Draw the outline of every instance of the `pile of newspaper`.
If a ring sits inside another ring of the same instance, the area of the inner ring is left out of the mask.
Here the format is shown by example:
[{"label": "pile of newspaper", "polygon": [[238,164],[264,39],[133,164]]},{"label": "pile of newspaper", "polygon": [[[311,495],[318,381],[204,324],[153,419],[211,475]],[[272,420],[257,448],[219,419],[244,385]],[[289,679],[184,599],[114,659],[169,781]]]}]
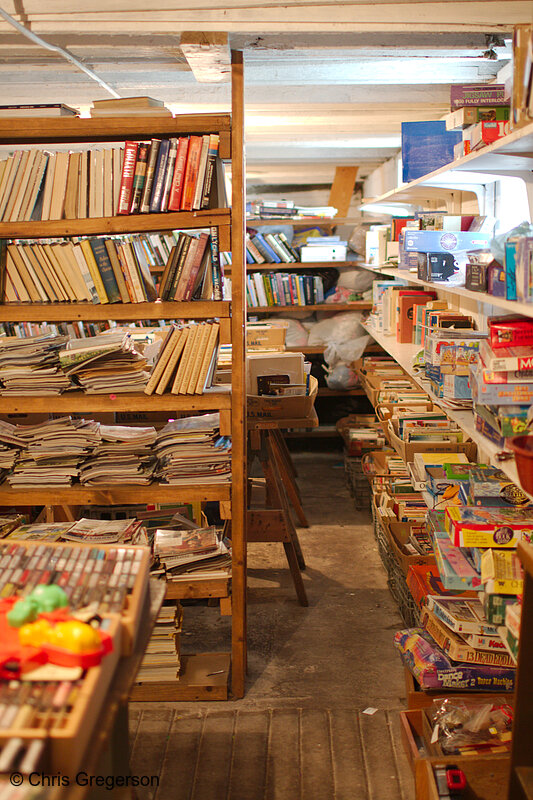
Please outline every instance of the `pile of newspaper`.
[{"label": "pile of newspaper", "polygon": [[65,374],[73,379],[76,384],[82,387],[89,393],[110,393],[143,392],[149,377],[146,360],[136,349],[133,337],[128,333],[119,332],[94,336],[89,339],[70,339],[59,353],[59,359]]},{"label": "pile of newspaper", "polygon": [[68,341],[68,337],[49,334],[40,336],[31,336],[26,338],[10,337],[0,339],[0,394],[5,395],[13,394],[20,395],[57,395],[71,387],[71,381],[61,368],[59,357],[59,352]]},{"label": "pile of newspaper", "polygon": [[153,451],[153,446],[156,440],[156,431],[154,427],[111,426],[101,424],[100,429],[101,441],[92,452],[91,457],[81,466],[80,477],[81,483],[87,485],[112,484],[147,484],[151,482],[155,466],[155,457]]},{"label": "pile of newspaper", "polygon": [[177,485],[215,483],[228,483],[231,479],[231,440],[227,437],[221,437],[219,430],[220,424],[219,413],[213,413],[171,421],[158,432],[155,449],[158,460],[155,475],[162,482]]},{"label": "pile of newspaper", "polygon": [[16,428],[17,434],[23,441],[23,447],[11,473],[7,474],[7,481],[12,488],[31,488],[37,486],[43,486],[47,488],[69,486],[79,475],[80,464],[91,453],[101,440],[99,423],[95,421],[75,420],[67,417],[47,421],[37,425]]}]

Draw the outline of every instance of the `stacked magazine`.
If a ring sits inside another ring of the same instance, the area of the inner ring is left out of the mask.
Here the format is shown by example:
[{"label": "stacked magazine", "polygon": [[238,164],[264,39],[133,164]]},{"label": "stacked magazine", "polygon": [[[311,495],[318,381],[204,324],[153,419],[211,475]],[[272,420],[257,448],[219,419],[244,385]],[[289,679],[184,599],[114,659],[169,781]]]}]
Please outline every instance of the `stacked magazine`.
[{"label": "stacked magazine", "polygon": [[82,484],[88,485],[111,484],[147,484],[151,482],[155,465],[155,459],[153,453],[153,446],[156,440],[156,430],[152,427],[111,426],[101,424],[100,429],[101,441],[92,452],[92,456],[82,466],[80,472],[80,480]]},{"label": "stacked magazine", "polygon": [[155,476],[162,482],[176,485],[185,484],[228,483],[231,479],[231,440],[227,437],[221,437],[219,430],[220,422],[218,412],[171,421],[158,432],[155,447],[158,460]]},{"label": "stacked magazine", "polygon": [[69,417],[65,417],[46,421],[37,425],[17,428],[17,434],[22,438],[24,446],[12,470],[7,476],[7,481],[12,488],[31,488],[37,486],[43,486],[47,488],[69,486],[79,475],[79,466],[101,440],[99,423],[95,421],[74,420]]},{"label": "stacked magazine", "polygon": [[120,332],[95,336],[88,339],[71,339],[59,353],[59,359],[64,372],[89,393],[111,393],[140,392],[144,390],[149,377],[145,358],[136,350],[132,336],[128,333]]},{"label": "stacked magazine", "polygon": [[204,572],[214,576],[222,570],[228,571],[231,565],[231,554],[225,543],[220,539],[214,526],[206,528],[200,528],[184,530],[162,529],[155,530],[153,554],[164,568],[167,578],[174,579],[192,574],[204,576]]},{"label": "stacked magazine", "polygon": [[68,340],[67,336],[43,335],[24,338],[12,337],[0,339],[0,394],[5,395],[13,394],[20,395],[57,395],[71,387],[71,381],[61,368],[58,353],[65,345]]}]

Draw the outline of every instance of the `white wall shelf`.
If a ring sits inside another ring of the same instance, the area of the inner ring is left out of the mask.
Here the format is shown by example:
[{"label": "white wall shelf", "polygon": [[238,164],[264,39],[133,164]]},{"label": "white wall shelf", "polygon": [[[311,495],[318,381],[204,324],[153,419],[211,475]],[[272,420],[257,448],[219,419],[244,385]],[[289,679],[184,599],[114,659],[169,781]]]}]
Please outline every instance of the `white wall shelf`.
[{"label": "white wall shelf", "polygon": [[424,374],[413,369],[413,359],[422,347],[418,345],[398,343],[394,335],[386,335],[377,331],[369,325],[364,325],[367,331],[397,362],[429,396],[432,402],[440,407],[448,417],[456,423],[478,446],[478,462],[483,463],[489,463],[499,468],[515,483],[520,486],[520,484],[514,459],[506,461],[499,461],[496,455],[503,449],[488,439],[476,429],[473,412],[469,410],[458,410],[447,407],[444,403],[442,398],[438,398],[431,390]]}]

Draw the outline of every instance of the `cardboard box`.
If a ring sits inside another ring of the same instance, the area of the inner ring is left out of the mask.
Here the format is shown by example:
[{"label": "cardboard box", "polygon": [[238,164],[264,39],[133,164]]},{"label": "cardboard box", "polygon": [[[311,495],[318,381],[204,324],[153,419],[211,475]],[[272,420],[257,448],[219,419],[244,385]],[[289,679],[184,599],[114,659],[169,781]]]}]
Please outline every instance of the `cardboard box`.
[{"label": "cardboard box", "polygon": [[470,461],[475,461],[477,450],[475,443],[470,441],[460,443],[454,442],[443,442],[439,441],[435,442],[404,442],[397,434],[397,428],[395,428],[394,420],[391,420],[388,427],[389,437],[391,444],[404,461],[414,461],[414,455],[418,452],[460,452],[465,453]]},{"label": "cardboard box", "polygon": [[264,349],[276,349],[282,351],[285,349],[286,334],[288,326],[288,322],[280,322],[258,323],[249,322],[247,325],[246,336],[246,345],[249,350]]},{"label": "cardboard box", "polygon": [[484,105],[478,106],[463,107],[451,112],[444,117],[447,130],[463,129],[482,121],[504,121],[509,120],[510,110],[509,106]]},{"label": "cardboard box", "polygon": [[305,419],[310,417],[313,409],[318,390],[318,381],[314,376],[310,376],[310,394],[305,396],[284,397],[248,395],[247,400],[247,414],[249,417],[265,419]]},{"label": "cardboard box", "polygon": [[404,543],[408,541],[411,527],[411,523],[392,522],[387,525],[389,532],[391,549],[399,565],[402,572],[406,576],[410,565],[419,565],[436,564],[434,555],[430,555],[424,556],[419,554],[415,555],[410,554],[404,547]]},{"label": "cardboard box", "polygon": [[510,121],[481,121],[469,128],[470,142],[471,150],[473,151],[492,143],[510,133]]},{"label": "cardboard box", "polygon": [[426,231],[405,230],[402,249],[408,252],[423,252],[428,253],[447,252],[452,253],[464,251],[486,249],[490,247],[491,236],[483,232],[459,231]]},{"label": "cardboard box", "polygon": [[291,384],[305,384],[305,374],[303,364],[305,356],[301,353],[286,352],[280,353],[274,353],[252,352],[247,355],[246,363],[247,377],[247,391],[248,395],[258,395],[258,389],[257,380],[258,376],[288,375]]}]

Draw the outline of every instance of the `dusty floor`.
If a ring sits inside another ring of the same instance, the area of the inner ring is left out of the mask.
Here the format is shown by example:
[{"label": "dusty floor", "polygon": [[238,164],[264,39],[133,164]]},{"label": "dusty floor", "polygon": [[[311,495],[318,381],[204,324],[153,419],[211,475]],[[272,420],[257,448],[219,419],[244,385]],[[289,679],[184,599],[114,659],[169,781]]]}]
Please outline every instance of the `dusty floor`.
[{"label": "dusty floor", "polygon": [[[180,800],[410,800],[414,795],[410,771],[401,748],[397,711],[404,707],[402,667],[392,644],[393,632],[403,625],[388,591],[368,514],[356,510],[345,484],[340,454],[296,454],[303,503],[312,527],[298,531],[307,566],[304,578],[310,604],[308,609],[298,606],[281,544],[254,544],[249,547],[248,675],[246,698],[235,702],[190,704],[131,704],[132,774],[160,775],[156,798]],[[185,638],[189,650],[216,650],[229,624],[212,608],[187,609],[187,627],[198,631]],[[154,797],[147,789],[140,797]]]}]

